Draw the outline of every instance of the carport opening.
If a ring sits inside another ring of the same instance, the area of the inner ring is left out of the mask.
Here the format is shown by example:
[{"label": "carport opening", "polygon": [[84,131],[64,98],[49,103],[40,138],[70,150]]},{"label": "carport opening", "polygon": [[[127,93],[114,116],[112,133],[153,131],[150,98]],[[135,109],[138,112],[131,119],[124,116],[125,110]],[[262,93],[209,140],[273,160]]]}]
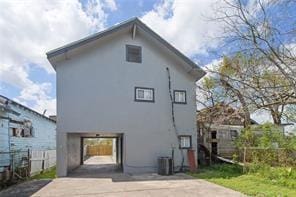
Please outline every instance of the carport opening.
[{"label": "carport opening", "polygon": [[88,166],[94,166],[106,168],[110,168],[120,170],[122,169],[122,154],[121,141],[121,137],[82,137],[81,140],[81,165]]}]

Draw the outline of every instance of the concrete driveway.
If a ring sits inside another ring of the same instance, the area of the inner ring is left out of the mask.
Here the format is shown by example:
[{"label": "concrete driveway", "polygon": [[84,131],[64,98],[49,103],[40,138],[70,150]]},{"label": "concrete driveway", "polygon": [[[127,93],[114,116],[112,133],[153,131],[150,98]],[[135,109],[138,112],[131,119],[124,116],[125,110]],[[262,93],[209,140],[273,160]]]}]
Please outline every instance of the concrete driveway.
[{"label": "concrete driveway", "polygon": [[170,176],[161,176],[154,174],[129,175],[118,172],[118,168],[114,164],[98,165],[90,165],[82,165],[67,177],[63,178],[59,178],[52,180],[40,180],[30,181],[17,185],[13,186],[6,190],[0,192],[0,197],[25,196],[60,197],[77,196],[118,196],[122,197],[129,196],[151,196],[162,197],[166,196],[170,197],[174,196],[189,197],[204,196],[231,197],[244,196],[240,193],[208,182],[203,180],[195,179],[185,174],[180,173]]},{"label": "concrete driveway", "polygon": [[105,196],[137,196],[135,197],[144,196],[166,197],[176,196],[187,197],[206,196],[228,197],[235,196],[243,196],[242,194],[220,186],[201,180],[156,180],[121,182],[112,182],[112,180],[107,178],[96,179],[90,178],[91,179],[83,178],[84,179],[76,178],[60,178],[54,180],[45,187],[38,191],[32,196],[46,196],[50,197],[57,196]]},{"label": "concrete driveway", "polygon": [[116,159],[115,157],[111,155],[112,156],[92,156],[84,161],[84,164],[87,165],[93,165],[108,164],[116,164]]},{"label": "concrete driveway", "polygon": [[[16,196],[33,196],[52,197],[59,196],[57,197],[80,196],[121,196],[137,196],[135,197],[144,196],[166,197],[177,196],[185,197],[208,196],[206,197],[213,196],[221,197],[244,196],[238,192],[207,182],[203,180],[191,179],[181,174],[169,178],[169,177],[162,178],[157,175],[149,175],[139,175],[130,180],[123,181],[121,180],[112,180],[112,178],[74,178],[76,177],[58,178],[53,180],[45,185],[41,183],[42,187],[36,190],[36,184],[38,185],[38,181],[32,181],[17,185],[7,190],[0,192],[0,196],[4,197],[9,196],[9,197]],[[35,190],[30,191],[30,189],[35,187]]]}]

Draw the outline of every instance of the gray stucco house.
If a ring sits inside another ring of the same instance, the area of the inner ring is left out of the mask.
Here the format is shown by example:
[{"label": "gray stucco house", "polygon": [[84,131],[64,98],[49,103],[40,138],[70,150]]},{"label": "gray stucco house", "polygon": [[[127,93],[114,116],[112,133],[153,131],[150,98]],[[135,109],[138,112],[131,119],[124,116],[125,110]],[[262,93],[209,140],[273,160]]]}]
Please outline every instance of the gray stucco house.
[{"label": "gray stucco house", "polygon": [[197,150],[197,142],[195,88],[195,82],[205,75],[205,72],[171,45],[154,32],[136,17],[106,30],[48,52],[47,56],[57,74],[57,176],[67,176],[68,172],[83,164],[81,150],[83,137],[112,137],[117,139],[117,164],[121,166],[123,173],[153,172],[157,170],[157,158],[161,156],[171,156],[173,151],[175,168],[188,165],[187,149]]}]

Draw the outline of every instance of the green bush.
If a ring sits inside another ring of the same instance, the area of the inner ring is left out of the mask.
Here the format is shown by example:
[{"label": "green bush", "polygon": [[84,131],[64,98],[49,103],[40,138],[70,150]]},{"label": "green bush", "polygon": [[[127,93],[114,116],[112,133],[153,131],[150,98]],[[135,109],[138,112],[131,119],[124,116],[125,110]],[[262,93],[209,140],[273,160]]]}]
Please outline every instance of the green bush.
[{"label": "green bush", "polygon": [[296,189],[296,168],[288,167],[272,167],[266,164],[258,163],[254,163],[247,166],[246,167],[246,173],[251,174],[255,174],[256,176],[264,178],[269,180],[276,184],[280,185],[285,186],[292,189]]},{"label": "green bush", "polygon": [[285,135],[279,127],[269,123],[267,123],[262,125],[249,127],[243,130],[241,134],[237,139],[236,142],[239,152],[239,157],[242,162],[244,157],[246,162],[267,164],[271,166],[284,166],[282,167],[291,166],[296,166],[296,135]]}]

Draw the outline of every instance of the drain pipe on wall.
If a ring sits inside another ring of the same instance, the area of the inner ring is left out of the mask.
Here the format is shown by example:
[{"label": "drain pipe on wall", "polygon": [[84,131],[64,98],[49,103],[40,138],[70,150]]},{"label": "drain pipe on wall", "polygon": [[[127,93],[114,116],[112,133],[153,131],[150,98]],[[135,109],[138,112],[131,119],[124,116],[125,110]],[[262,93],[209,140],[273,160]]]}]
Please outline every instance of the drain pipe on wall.
[{"label": "drain pipe on wall", "polygon": [[[174,105],[172,93],[171,86],[171,78],[170,71],[168,67],[166,67],[167,72],[168,76],[168,87],[170,99],[171,107],[171,115],[173,127],[175,134],[180,148],[180,146],[179,135],[177,129],[175,120],[175,116]],[[183,149],[179,149],[181,154],[182,160],[181,165],[179,171],[183,171],[184,165],[184,154],[182,150]],[[174,164],[174,147],[172,147],[172,158]]]}]

